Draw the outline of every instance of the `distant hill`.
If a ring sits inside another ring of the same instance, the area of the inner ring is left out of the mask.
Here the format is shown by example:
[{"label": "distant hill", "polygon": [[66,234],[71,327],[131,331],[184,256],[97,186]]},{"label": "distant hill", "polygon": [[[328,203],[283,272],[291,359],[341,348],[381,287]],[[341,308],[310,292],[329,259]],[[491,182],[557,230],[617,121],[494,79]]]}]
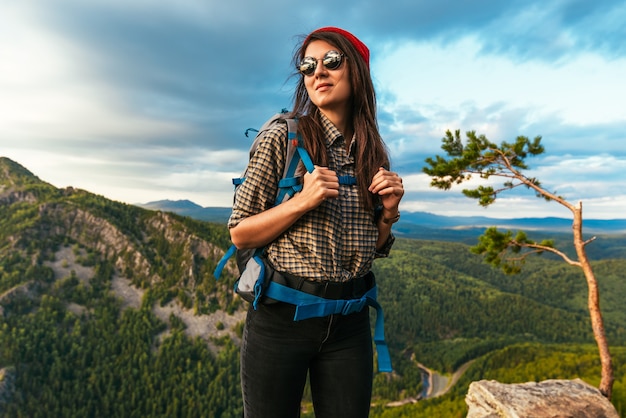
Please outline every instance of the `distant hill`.
[{"label": "distant hill", "polygon": [[205,208],[189,200],[161,200],[145,203],[136,203],[137,206],[147,209],[173,212],[183,216],[188,216],[195,219],[211,222],[220,223],[226,223],[231,213],[231,208],[219,207]]},{"label": "distant hill", "polygon": [[[551,217],[541,218],[523,218],[501,219],[475,216],[467,217],[456,216],[456,217],[443,216],[425,212],[403,212],[400,222],[395,226],[395,230],[403,236],[414,238],[432,237],[447,240],[461,241],[467,238],[474,238],[482,232],[487,227],[495,226],[505,229],[521,229],[530,231],[571,233],[572,223],[571,219]],[[161,200],[147,203],[137,203],[138,206],[153,210],[170,211],[182,215],[205,221],[226,223],[232,209],[224,207],[203,207],[188,200]],[[619,235],[626,235],[626,219],[603,220],[585,219],[584,224],[585,233]]]}]

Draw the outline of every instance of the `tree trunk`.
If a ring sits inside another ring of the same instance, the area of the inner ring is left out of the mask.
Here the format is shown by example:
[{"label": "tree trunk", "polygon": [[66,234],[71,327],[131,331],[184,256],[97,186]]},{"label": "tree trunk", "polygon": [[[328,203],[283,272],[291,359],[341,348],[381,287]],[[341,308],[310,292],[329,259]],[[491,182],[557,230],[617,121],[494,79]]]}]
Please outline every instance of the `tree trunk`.
[{"label": "tree trunk", "polygon": [[574,244],[580,264],[586,279],[588,287],[588,305],[593,333],[598,347],[601,364],[601,378],[599,389],[603,395],[610,400],[612,393],[612,388],[614,380],[612,361],[604,326],[602,315],[600,308],[598,284],[587,256],[585,248],[585,243],[582,233],[582,205],[580,202],[574,211],[573,231],[574,239]]}]

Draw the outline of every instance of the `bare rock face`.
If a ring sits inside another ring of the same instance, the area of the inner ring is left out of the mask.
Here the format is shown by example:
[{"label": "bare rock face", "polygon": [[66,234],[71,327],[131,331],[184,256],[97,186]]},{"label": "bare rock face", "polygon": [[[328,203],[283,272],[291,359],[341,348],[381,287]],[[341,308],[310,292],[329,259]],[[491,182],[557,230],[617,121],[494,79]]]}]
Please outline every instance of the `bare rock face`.
[{"label": "bare rock face", "polygon": [[520,384],[505,384],[494,381],[483,380],[471,383],[466,398],[466,402],[469,407],[467,418],[614,418],[619,418],[619,415],[609,400],[604,397],[597,388],[593,387],[578,378],[574,380],[548,380],[540,382],[532,382]]}]

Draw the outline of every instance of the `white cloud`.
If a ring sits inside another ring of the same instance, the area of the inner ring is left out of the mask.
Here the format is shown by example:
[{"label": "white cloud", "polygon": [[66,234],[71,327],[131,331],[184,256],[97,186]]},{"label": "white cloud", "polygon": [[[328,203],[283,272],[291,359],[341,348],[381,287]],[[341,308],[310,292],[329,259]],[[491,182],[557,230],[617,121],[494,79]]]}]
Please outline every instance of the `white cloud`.
[{"label": "white cloud", "polygon": [[90,55],[74,42],[42,26],[35,16],[30,15],[26,8],[13,7],[2,11],[8,14],[3,21],[4,28],[0,33],[0,78],[0,113],[2,120],[2,137],[13,141],[15,145],[30,148],[41,145],[41,139],[50,141],[61,140],[75,142],[77,147],[92,141],[148,138],[158,136],[181,136],[189,133],[189,127],[167,120],[151,119],[140,114],[138,110],[131,111],[123,101],[121,93],[114,84],[106,84],[92,72],[86,59]]},{"label": "white cloud", "polygon": [[[499,197],[495,203],[486,208],[479,205],[475,200],[464,197],[461,193],[455,193],[450,191],[444,196],[424,198],[423,196],[407,196],[402,202],[400,210],[409,212],[418,211],[433,213],[444,216],[482,216],[502,219],[536,217],[540,218],[547,217],[572,218],[572,212],[565,207],[554,202],[547,202],[534,196],[520,197]],[[623,219],[623,210],[626,206],[626,195],[614,196],[582,200],[584,219]]]},{"label": "white cloud", "polygon": [[[623,75],[626,71],[626,57],[609,61],[602,56],[588,52],[577,55],[557,64],[536,61],[514,62],[504,56],[482,54],[480,40],[469,36],[448,44],[407,42],[387,51],[376,59],[373,65],[380,89],[389,90],[395,100],[395,106],[407,106],[417,108],[426,116],[434,116],[430,110],[432,104],[455,111],[462,118],[468,103],[473,107],[486,108],[496,103],[508,102],[510,107],[535,109],[535,118],[547,114],[558,113],[566,123],[598,123],[624,120],[623,110],[626,106],[626,85],[623,81]],[[532,117],[526,123],[533,123]]]},{"label": "white cloud", "polygon": [[626,171],[626,160],[605,154],[599,154],[586,157],[579,157],[568,155],[546,157],[540,163],[530,174],[540,179],[546,187],[555,191],[567,199],[582,200],[620,195],[623,189],[624,175]]}]

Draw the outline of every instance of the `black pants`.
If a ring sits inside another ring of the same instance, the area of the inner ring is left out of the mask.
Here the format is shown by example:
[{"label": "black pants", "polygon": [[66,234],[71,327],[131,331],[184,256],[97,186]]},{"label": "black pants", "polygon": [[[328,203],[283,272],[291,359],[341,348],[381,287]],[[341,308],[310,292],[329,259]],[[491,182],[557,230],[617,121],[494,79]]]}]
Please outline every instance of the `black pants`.
[{"label": "black pants", "polygon": [[293,321],[294,306],[282,303],[259,305],[256,311],[250,308],[246,320],[241,351],[241,382],[243,394],[245,418],[295,418],[299,416],[302,396],[308,371],[309,375],[316,418],[366,418],[369,414],[372,388],[373,366],[373,352],[368,308],[350,315],[332,315],[327,317]]}]

